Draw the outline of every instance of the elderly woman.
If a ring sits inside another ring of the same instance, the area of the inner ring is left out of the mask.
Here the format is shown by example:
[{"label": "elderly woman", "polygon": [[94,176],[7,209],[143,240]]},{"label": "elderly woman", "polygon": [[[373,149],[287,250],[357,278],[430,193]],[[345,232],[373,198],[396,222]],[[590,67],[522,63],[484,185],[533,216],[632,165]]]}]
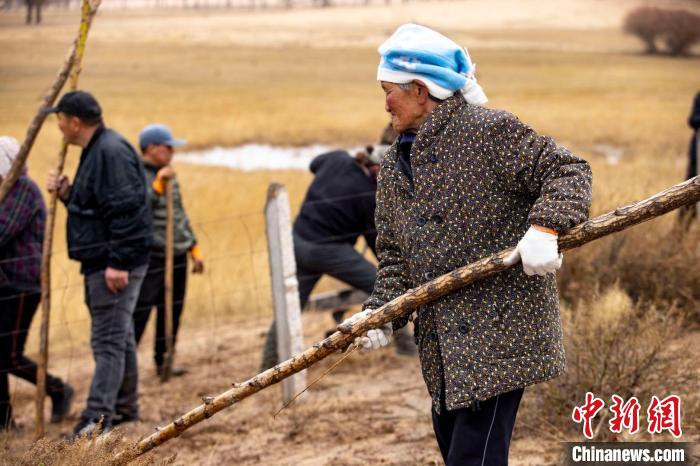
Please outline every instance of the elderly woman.
[{"label": "elderly woman", "polygon": [[[556,237],[587,218],[591,199],[591,173],[588,163],[528,127],[508,112],[483,108],[487,98],[476,80],[473,65],[466,50],[437,32],[411,23],[400,27],[379,49],[378,79],[385,94],[385,110],[391,114],[393,128],[401,135],[383,157],[378,182],[376,214],[378,265],[376,285],[362,312],[348,319],[354,320],[424,282],[476,260],[518,244],[508,261],[523,264],[421,307],[414,322],[423,375],[432,400],[433,426],[446,465],[506,465],[511,434],[524,387],[559,376],[566,369],[555,274],[562,261]],[[385,346],[391,338],[392,327],[370,330],[358,343],[370,350]],[[392,322],[393,331],[407,324],[407,318]]]},{"label": "elderly woman", "polygon": [[[40,190],[34,181],[27,176],[25,171],[20,177],[0,205],[0,431],[14,426],[9,394],[8,377],[9,373],[33,383],[37,384],[37,366],[35,362],[24,356],[24,347],[31,322],[40,301],[41,294],[40,281],[40,268],[46,211]],[[74,392],[72,387],[47,373],[47,392],[52,401],[52,422],[60,422],[69,411]],[[0,182],[5,178],[20,148],[16,139],[2,135],[0,139]]]}]

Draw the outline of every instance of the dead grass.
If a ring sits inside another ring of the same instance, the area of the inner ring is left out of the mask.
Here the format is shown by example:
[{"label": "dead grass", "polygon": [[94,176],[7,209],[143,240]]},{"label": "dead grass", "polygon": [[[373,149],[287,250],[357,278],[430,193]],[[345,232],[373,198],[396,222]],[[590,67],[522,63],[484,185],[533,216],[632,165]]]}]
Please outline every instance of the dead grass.
[{"label": "dead grass", "polygon": [[[91,466],[96,464],[118,466],[114,459],[115,455],[124,450],[126,444],[123,433],[118,428],[103,437],[82,438],[70,443],[59,440],[44,438],[36,442],[23,454],[7,459],[17,466],[47,465],[64,466]],[[174,455],[159,461],[152,457],[139,458],[130,464],[141,466],[160,465],[166,465],[173,464]]]},{"label": "dead grass", "polygon": [[[605,400],[608,407],[612,395],[617,394],[626,400],[636,395],[645,410],[652,395],[678,393],[683,401],[683,417],[684,435],[697,436],[700,432],[697,415],[700,411],[698,395],[693,388],[700,382],[700,372],[688,354],[698,348],[670,343],[682,334],[683,318],[675,308],[636,303],[618,286],[613,286],[604,291],[582,298],[573,306],[563,306],[562,315],[565,329],[568,369],[565,375],[549,383],[534,387],[535,396],[532,400],[538,408],[525,411],[523,422],[561,441],[576,441],[580,436],[580,426],[573,423],[570,418],[573,407],[582,403],[583,395],[588,391]],[[605,425],[596,432],[595,441],[623,440],[632,441],[653,440],[645,431],[633,436],[614,436]],[[595,425],[606,422],[604,416],[598,416]]]},{"label": "dead grass", "polygon": [[[397,20],[377,9],[371,21],[322,24],[326,17],[313,13],[301,28],[282,12],[254,15],[195,13],[188,23],[182,12],[168,12],[163,20],[141,13],[99,15],[87,51],[81,86],[94,92],[102,102],[108,124],[134,141],[141,126],[153,121],[164,121],[195,147],[239,144],[250,141],[297,145],[315,142],[344,146],[374,141],[386,120],[381,93],[374,79],[377,52],[359,38],[387,36]],[[492,106],[510,109],[541,132],[550,135],[590,161],[594,172],[594,215],[645,197],[682,180],[689,132],[685,122],[700,74],[700,60],[640,56],[621,32],[603,26],[581,29],[466,27],[451,23],[444,27],[469,47]],[[191,278],[179,355],[184,363],[206,373],[176,383],[166,398],[160,385],[147,374],[142,380],[145,420],[128,433],[131,440],[198,403],[197,394],[210,394],[253,374],[270,309],[267,261],[262,212],[267,183],[278,180],[287,186],[295,213],[311,176],[297,171],[245,173],[208,167],[178,165],[185,201],[207,259],[207,274]],[[430,464],[438,459],[426,414],[428,404],[416,366],[385,355],[338,370],[312,406],[301,407],[299,416],[274,424],[266,416],[277,394],[261,394],[258,403],[245,404],[175,441],[157,456],[163,459],[176,452],[182,464],[236,458],[238,464],[364,464],[380,457],[390,464]],[[674,308],[691,324],[697,321],[697,233],[681,238],[671,235],[672,217],[667,217],[567,254],[565,270],[560,275],[563,297],[569,309],[597,314],[593,321],[616,322],[627,313],[648,316],[627,330],[641,351],[646,351],[645,325],[665,326],[654,319]],[[46,28],[27,29],[13,24],[20,16],[0,16],[0,133],[22,136],[76,29],[72,17],[51,17]],[[92,365],[87,352],[88,322],[77,265],[65,258],[64,210],[60,208],[53,271],[55,285],[52,336],[52,369],[79,386],[78,405],[83,402]],[[53,163],[60,138],[54,121],[48,120],[30,157],[30,174],[42,184]],[[522,427],[516,433],[516,464],[557,464],[556,456],[527,441],[532,432]],[[373,414],[364,409],[386,394],[387,384],[399,390],[416,390],[416,396],[390,398],[388,404],[402,405],[395,414]],[[31,390],[21,384],[14,394],[18,411],[31,426]],[[687,390],[661,369],[644,390]],[[13,458],[29,444],[29,432],[10,440]],[[668,336],[670,347],[688,338],[674,323]],[[367,374],[392,374],[376,387],[366,387]],[[151,371],[148,339],[141,347],[142,370]],[[609,164],[605,147],[623,151],[618,164]],[[319,37],[310,25],[319,26],[327,41],[313,48],[305,45]],[[585,392],[583,379],[568,379],[573,394]],[[259,28],[272,22],[280,33],[256,35]],[[292,459],[279,456],[279,444],[299,452]],[[66,172],[73,175],[79,154],[72,150]],[[697,359],[698,346],[690,344],[686,361]],[[596,345],[604,341],[594,334],[582,344]],[[301,445],[313,443],[322,432],[322,440],[309,451]],[[404,454],[422,448],[427,452],[416,458]],[[33,334],[28,344],[30,355],[38,345]],[[68,424],[49,430],[54,439]],[[592,300],[596,305],[577,307],[580,300]],[[582,320],[568,327],[572,337]],[[570,411],[572,399],[559,406]],[[362,449],[347,446],[362,440]],[[350,9],[335,12],[352,17]]]}]

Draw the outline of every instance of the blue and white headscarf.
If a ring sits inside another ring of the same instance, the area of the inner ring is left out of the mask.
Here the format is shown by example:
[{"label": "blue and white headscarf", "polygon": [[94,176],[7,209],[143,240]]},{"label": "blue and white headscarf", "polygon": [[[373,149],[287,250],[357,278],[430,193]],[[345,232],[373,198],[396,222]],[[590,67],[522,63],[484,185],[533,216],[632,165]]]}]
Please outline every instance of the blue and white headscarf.
[{"label": "blue and white headscarf", "polygon": [[399,27],[378,49],[381,58],[377,75],[377,80],[398,84],[408,83],[417,80],[425,84],[430,94],[439,99],[446,99],[459,90],[469,104],[482,105],[489,100],[475,78],[475,66],[471,61],[467,50],[441,34],[429,28],[414,24],[406,24]]},{"label": "blue and white headscarf", "polygon": [[20,150],[20,144],[15,138],[8,136],[0,136],[0,176],[4,178],[9,172]]}]

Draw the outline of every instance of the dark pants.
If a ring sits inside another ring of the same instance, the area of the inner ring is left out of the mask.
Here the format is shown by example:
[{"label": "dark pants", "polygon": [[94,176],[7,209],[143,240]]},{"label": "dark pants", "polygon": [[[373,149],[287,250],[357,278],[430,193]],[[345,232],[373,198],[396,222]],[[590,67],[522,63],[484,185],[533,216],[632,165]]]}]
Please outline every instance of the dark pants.
[{"label": "dark pants", "polygon": [[[374,284],[376,280],[376,267],[368,261],[349,243],[315,243],[305,240],[294,234],[294,248],[301,309],[304,309],[313,288],[324,274],[329,275],[369,294],[373,291]],[[273,322],[268,332],[263,353],[262,369],[270,367],[278,362],[276,322]]]},{"label": "dark pants", "polygon": [[27,7],[26,24],[30,24],[32,21],[32,10],[36,10],[35,22],[37,24],[41,23],[41,13],[42,5],[44,0],[25,0],[26,5]]},{"label": "dark pants", "polygon": [[[26,292],[11,288],[1,288],[0,293],[0,431],[11,423],[12,415],[9,392],[8,375],[12,374],[33,384],[37,384],[37,366],[34,361],[24,356],[24,349],[29,329],[40,300],[40,292]],[[47,374],[46,379],[47,395],[54,396],[62,394],[64,386],[60,379]]]},{"label": "dark pants", "polygon": [[376,280],[376,266],[368,261],[349,243],[330,243],[320,244],[307,241],[294,234],[294,242],[295,258],[297,269],[297,279],[299,283],[299,293],[301,309],[306,306],[312,290],[316,284],[324,274],[329,275],[369,294],[373,291],[374,284]]},{"label": "dark pants", "polygon": [[[694,131],[693,135],[690,140],[686,179],[690,179],[698,175],[698,146],[700,142],[700,132]],[[696,203],[681,206],[678,210],[678,220],[682,227],[688,228],[695,220],[698,214],[698,207]]]},{"label": "dark pants", "polygon": [[433,410],[432,416],[434,432],[446,466],[507,466],[509,446],[519,404],[523,393],[523,389],[517,389],[480,402],[472,407],[451,411],[447,411],[443,401],[440,415]]},{"label": "dark pants", "polygon": [[134,418],[138,418],[138,373],[133,321],[133,315],[141,285],[146,274],[147,264],[136,268],[129,273],[129,281],[126,288],[115,294],[107,288],[103,271],[96,272],[85,277],[85,299],[91,315],[91,345],[95,362],[95,370],[89,392],[86,409],[82,413],[82,419],[98,419],[104,415],[108,421],[112,419],[115,413]]},{"label": "dark pants", "polygon": [[[148,267],[148,271],[141,288],[134,316],[134,327],[137,346],[141,339],[153,307],[157,306],[154,359],[157,366],[162,366],[166,350],[165,327],[165,258],[152,256]],[[173,323],[172,327],[173,333],[173,349],[174,349],[185,298],[187,281],[187,254],[174,256],[173,285]]]}]

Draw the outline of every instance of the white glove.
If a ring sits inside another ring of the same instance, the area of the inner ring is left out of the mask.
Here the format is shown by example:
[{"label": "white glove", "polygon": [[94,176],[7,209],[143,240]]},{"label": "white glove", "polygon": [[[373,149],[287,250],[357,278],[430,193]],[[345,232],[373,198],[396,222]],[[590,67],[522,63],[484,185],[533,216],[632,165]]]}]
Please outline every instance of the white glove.
[{"label": "white glove", "polygon": [[393,332],[391,324],[387,324],[380,328],[376,329],[372,329],[367,332],[365,336],[356,338],[355,343],[356,346],[361,346],[360,350],[364,352],[378,349],[389,345],[390,344]]},{"label": "white glove", "polygon": [[[387,324],[379,328],[369,330],[364,336],[356,338],[354,344],[360,347],[361,351],[366,351],[375,350],[389,345],[390,343],[393,332],[391,324]],[[353,315],[339,325],[350,325],[362,319],[372,312],[374,310],[367,309]]]},{"label": "white glove", "polygon": [[504,261],[505,264],[512,265],[521,260],[523,265],[524,272],[529,276],[536,274],[539,275],[544,275],[548,273],[553,273],[561,267],[563,256],[558,252],[557,235],[539,230],[532,225],[517,245],[515,249]]}]

